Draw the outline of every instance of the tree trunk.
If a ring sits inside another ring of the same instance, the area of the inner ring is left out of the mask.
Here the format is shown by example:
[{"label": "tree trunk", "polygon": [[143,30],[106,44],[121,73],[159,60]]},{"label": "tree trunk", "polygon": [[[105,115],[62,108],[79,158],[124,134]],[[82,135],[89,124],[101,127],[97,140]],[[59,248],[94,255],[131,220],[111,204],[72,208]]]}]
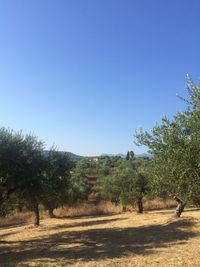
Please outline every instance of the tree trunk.
[{"label": "tree trunk", "polygon": [[50,218],[55,218],[55,216],[53,212],[54,209],[52,208],[51,207],[48,211]]},{"label": "tree trunk", "polygon": [[40,221],[39,214],[39,205],[40,204],[36,203],[34,208],[35,218],[35,226],[39,226],[39,219]]},{"label": "tree trunk", "polygon": [[139,213],[143,213],[143,207],[142,198],[139,198],[137,203],[138,207],[138,211]]},{"label": "tree trunk", "polygon": [[1,210],[1,212],[0,217],[1,217],[5,218],[6,216],[6,211],[5,210]]},{"label": "tree trunk", "polygon": [[122,209],[123,212],[126,212],[126,206],[123,206]]},{"label": "tree trunk", "polygon": [[1,217],[5,218],[6,216],[6,212],[3,208],[2,210],[3,198],[1,194],[0,196],[0,217]]},{"label": "tree trunk", "polygon": [[174,198],[178,203],[177,207],[174,214],[175,217],[180,217],[182,212],[183,212],[184,208],[186,204],[186,202],[184,202],[177,197],[175,196]]},{"label": "tree trunk", "polygon": [[19,210],[17,211],[21,213],[23,209],[23,206],[21,205],[19,205],[17,209]]}]

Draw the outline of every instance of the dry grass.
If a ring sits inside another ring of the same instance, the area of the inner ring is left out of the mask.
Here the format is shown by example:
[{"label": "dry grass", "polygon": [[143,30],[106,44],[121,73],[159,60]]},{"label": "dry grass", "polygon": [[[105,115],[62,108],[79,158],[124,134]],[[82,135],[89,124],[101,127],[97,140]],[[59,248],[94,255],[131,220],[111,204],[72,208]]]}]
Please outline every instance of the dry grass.
[{"label": "dry grass", "polygon": [[[72,207],[68,207],[60,208],[54,211],[55,215],[58,217],[62,217],[64,216],[69,217],[82,216],[111,214],[115,213],[119,213],[122,211],[122,207],[120,205],[116,206],[109,202],[103,201],[101,201],[101,202],[95,205],[96,204],[91,204],[87,202],[83,202],[75,205]],[[22,212],[14,212],[14,214],[6,216],[6,218],[0,218],[0,226],[6,226],[25,223],[30,223],[34,221],[34,214],[29,211],[25,210]],[[151,210],[164,208],[168,208],[176,206],[176,202],[173,200],[168,200],[164,202],[161,199],[157,198],[158,199],[150,200],[144,200],[144,210]],[[41,219],[44,219],[49,217],[48,213],[45,211],[43,207],[40,207],[40,215]],[[129,211],[133,211],[137,210],[137,207],[128,207],[127,210]]]},{"label": "dry grass", "polygon": [[58,209],[54,212],[56,216],[60,217],[63,216],[73,217],[78,216],[83,216],[100,215],[116,213],[120,213],[122,209],[121,206],[116,206],[109,202],[101,201],[100,203],[96,204],[92,204],[85,202],[76,205],[72,207],[66,207],[62,209]]},{"label": "dry grass", "polygon": [[49,219],[45,219],[41,221],[41,226],[36,228],[31,224],[0,228],[0,266],[38,266],[36,267],[53,266],[101,267],[110,266],[167,266],[200,266],[199,256],[200,250],[200,211],[192,209],[184,212],[182,218],[178,219],[172,218],[173,210],[169,209],[163,210],[147,211],[142,215],[132,212],[110,215],[73,217]]},{"label": "dry grass", "polygon": [[157,198],[156,199],[150,200],[145,199],[144,202],[144,210],[149,210],[162,209],[175,207],[177,206],[177,202],[173,199],[168,199],[165,201],[161,200],[163,199]]},{"label": "dry grass", "polygon": [[[95,215],[99,215],[115,213],[120,213],[122,208],[120,207],[122,206],[116,206],[109,202],[105,202],[103,201],[95,205],[85,202],[80,203],[70,207],[59,208],[53,211],[57,218],[58,217],[64,217],[62,216],[69,217]],[[15,212],[11,215],[9,215],[4,218],[0,218],[0,226],[8,226],[18,224],[26,223],[30,222],[30,223],[34,221],[34,214],[31,212],[27,210],[23,210],[23,212]],[[43,219],[49,218],[48,212],[43,209],[45,208],[41,207],[40,208],[40,218]]]},{"label": "dry grass", "polygon": [[[10,215],[8,215],[4,218],[0,217],[0,227],[3,226],[8,226],[21,224],[33,222],[34,220],[34,216],[33,212],[26,210],[22,211],[24,212],[17,212],[17,211]],[[40,211],[40,215],[41,219],[47,218],[49,217],[46,211],[44,211],[41,207]],[[1,264],[0,266],[1,267]]]}]

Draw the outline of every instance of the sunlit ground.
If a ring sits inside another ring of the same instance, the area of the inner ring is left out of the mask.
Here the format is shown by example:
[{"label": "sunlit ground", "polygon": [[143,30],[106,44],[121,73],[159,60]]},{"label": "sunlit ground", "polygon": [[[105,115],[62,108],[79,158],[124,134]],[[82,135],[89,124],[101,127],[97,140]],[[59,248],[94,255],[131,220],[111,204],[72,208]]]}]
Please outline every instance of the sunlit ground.
[{"label": "sunlit ground", "polygon": [[88,266],[188,266],[200,266],[200,211],[193,209],[186,209],[181,218],[177,219],[173,218],[173,209],[164,210],[152,211],[146,212],[142,215],[132,212],[111,215],[93,216],[74,218],[59,218],[42,220],[40,226],[36,228],[31,223],[18,226],[0,227],[0,266]]}]

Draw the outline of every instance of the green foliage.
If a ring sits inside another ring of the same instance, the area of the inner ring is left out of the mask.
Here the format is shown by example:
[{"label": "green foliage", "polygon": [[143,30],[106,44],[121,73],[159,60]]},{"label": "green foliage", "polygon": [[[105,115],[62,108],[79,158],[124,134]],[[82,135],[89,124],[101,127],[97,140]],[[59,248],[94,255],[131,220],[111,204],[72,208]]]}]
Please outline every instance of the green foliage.
[{"label": "green foliage", "polygon": [[134,152],[132,151],[129,152],[130,158],[132,161],[134,157]]},{"label": "green foliage", "polygon": [[200,87],[195,85],[188,75],[187,88],[189,96],[189,101],[182,98],[187,104],[187,109],[183,112],[179,112],[170,120],[163,116],[161,125],[157,125],[152,129],[151,133],[143,132],[140,128],[140,133],[136,132],[135,136],[137,140],[137,144],[147,145],[150,153],[154,155],[152,160],[153,166],[154,186],[154,190],[157,195],[164,196],[174,196],[176,195],[188,202],[198,205],[200,204],[200,124]]},{"label": "green foliage", "polygon": [[53,149],[48,152],[46,159],[46,169],[44,174],[45,178],[44,191],[42,198],[42,202],[44,206],[47,210],[49,210],[51,217],[52,215],[53,209],[57,208],[67,203],[68,201],[69,196],[68,192],[70,185],[70,171],[74,165],[70,158],[68,157],[67,153],[60,152]]},{"label": "green foliage", "polygon": [[96,164],[97,176],[100,177],[104,177],[110,174],[111,174],[112,170],[113,169],[119,166],[123,160],[120,156],[108,157],[110,156],[101,156],[103,157],[99,157],[99,159],[97,163]]},{"label": "green foliage", "polygon": [[117,169],[112,171],[109,175],[104,177],[100,177],[97,182],[99,187],[99,191],[102,198],[108,200],[112,201],[113,203],[117,204],[121,203],[123,207],[129,205],[133,205],[139,201],[141,201],[144,196],[148,194],[149,188],[149,181],[147,169],[147,165],[141,158],[140,161],[128,161],[124,160]]},{"label": "green foliage", "polygon": [[80,169],[80,170],[85,169],[92,168],[90,167],[95,166],[95,162],[88,158],[83,158],[85,159],[81,159],[76,162],[76,166],[77,170]]},{"label": "green foliage", "polygon": [[88,184],[87,175],[86,177],[87,169],[89,168],[82,168],[81,169],[80,164],[77,164],[75,168],[73,170],[70,179],[68,194],[68,204],[72,204],[77,201],[80,200],[87,200],[89,191],[90,191],[90,185]]},{"label": "green foliage", "polygon": [[0,211],[2,215],[4,215],[12,210],[14,206],[13,200],[16,198],[20,199],[21,202],[26,202],[27,206],[31,209],[33,205],[39,201],[42,190],[43,176],[44,166],[43,143],[37,140],[37,138],[31,135],[23,136],[21,132],[17,133],[1,127],[0,132],[0,200]]},{"label": "green foliage", "polygon": [[0,132],[0,215],[5,216],[17,208],[21,209],[24,205],[30,210],[35,211],[36,220],[36,224],[39,224],[39,216],[38,205],[43,204],[46,209],[53,215],[53,209],[65,204],[73,203],[79,199],[86,198],[89,190],[89,186],[82,172],[83,169],[81,163],[77,164],[78,167],[75,172],[71,175],[70,170],[74,167],[74,163],[71,161],[66,153],[56,151],[53,149],[50,151],[44,151],[43,143],[35,137],[31,135],[23,136],[21,132],[17,133],[1,127]]}]

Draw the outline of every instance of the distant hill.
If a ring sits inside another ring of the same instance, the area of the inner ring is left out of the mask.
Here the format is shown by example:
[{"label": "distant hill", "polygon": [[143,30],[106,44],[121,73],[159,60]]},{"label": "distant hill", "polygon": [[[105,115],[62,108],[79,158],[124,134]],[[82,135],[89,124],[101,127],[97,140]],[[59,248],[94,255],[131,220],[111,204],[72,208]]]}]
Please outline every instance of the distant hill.
[{"label": "distant hill", "polygon": [[[115,154],[108,154],[104,153],[100,155],[103,156],[119,156],[123,158],[127,157],[126,156],[126,155],[121,153]],[[147,153],[142,153],[140,154],[135,154],[134,157],[147,157],[152,158],[152,155]]]},{"label": "distant hill", "polygon": [[79,158],[83,158],[83,156],[77,155],[71,152],[66,152],[67,154],[70,158],[74,158],[78,159]]},{"label": "distant hill", "polygon": [[[71,158],[75,159],[84,158],[82,156],[78,155],[75,154],[71,152],[59,151],[57,152],[61,153],[65,153]],[[46,149],[45,154],[48,155],[49,151],[47,150]]]}]

